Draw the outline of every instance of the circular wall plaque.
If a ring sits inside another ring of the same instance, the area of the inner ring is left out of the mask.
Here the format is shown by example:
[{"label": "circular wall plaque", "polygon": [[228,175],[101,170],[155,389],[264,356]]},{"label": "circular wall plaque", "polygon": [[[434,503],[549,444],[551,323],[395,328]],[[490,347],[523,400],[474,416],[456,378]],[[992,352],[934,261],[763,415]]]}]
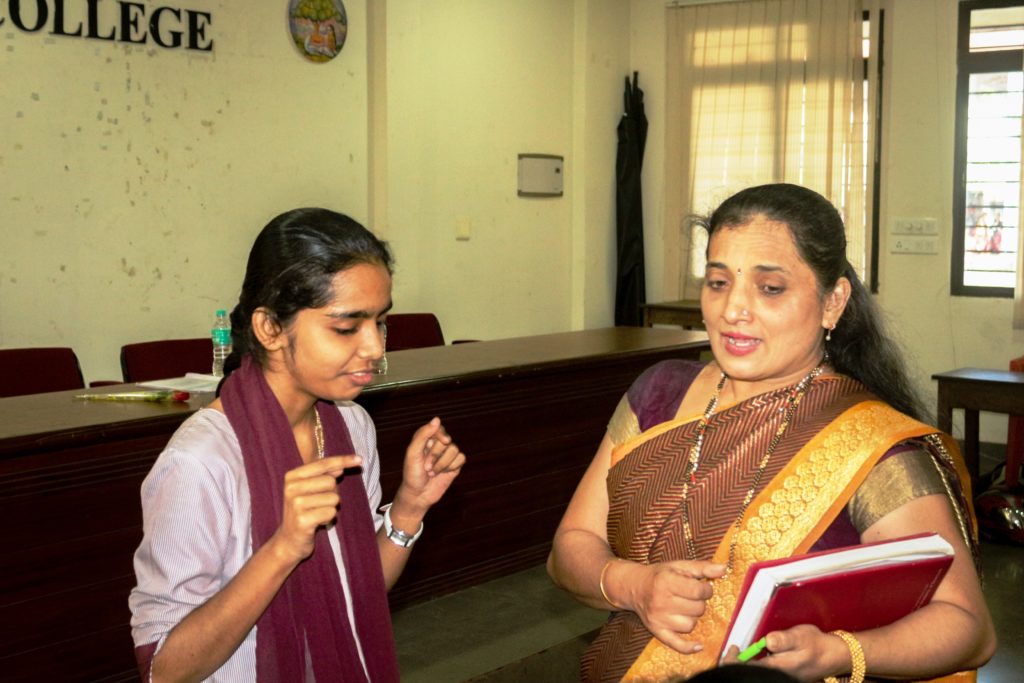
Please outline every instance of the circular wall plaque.
[{"label": "circular wall plaque", "polygon": [[325,62],[331,60],[341,51],[347,36],[347,15],[342,0],[289,0],[289,24],[294,43],[301,54],[312,62]]}]

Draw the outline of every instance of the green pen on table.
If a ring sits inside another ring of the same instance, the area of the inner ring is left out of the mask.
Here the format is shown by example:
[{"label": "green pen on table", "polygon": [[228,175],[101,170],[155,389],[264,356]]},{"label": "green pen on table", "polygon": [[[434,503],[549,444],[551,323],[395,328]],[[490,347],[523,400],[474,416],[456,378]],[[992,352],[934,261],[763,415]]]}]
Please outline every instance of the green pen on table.
[{"label": "green pen on table", "polygon": [[739,662],[746,662],[758,655],[763,650],[766,648],[766,637],[764,637],[755,642],[739,653],[738,658]]}]

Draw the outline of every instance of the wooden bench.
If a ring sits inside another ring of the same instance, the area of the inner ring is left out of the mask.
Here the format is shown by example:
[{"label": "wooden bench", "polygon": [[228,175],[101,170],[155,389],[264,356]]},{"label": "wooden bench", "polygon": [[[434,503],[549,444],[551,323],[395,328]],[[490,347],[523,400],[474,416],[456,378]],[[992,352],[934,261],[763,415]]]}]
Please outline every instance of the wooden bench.
[{"label": "wooden bench", "polygon": [[979,452],[979,411],[985,411],[1024,416],[1024,372],[1018,372],[973,368],[961,368],[936,374],[931,377],[938,382],[937,426],[943,431],[952,434],[952,418],[954,409],[964,409],[964,458],[972,479],[972,489],[975,493],[980,475]]}]

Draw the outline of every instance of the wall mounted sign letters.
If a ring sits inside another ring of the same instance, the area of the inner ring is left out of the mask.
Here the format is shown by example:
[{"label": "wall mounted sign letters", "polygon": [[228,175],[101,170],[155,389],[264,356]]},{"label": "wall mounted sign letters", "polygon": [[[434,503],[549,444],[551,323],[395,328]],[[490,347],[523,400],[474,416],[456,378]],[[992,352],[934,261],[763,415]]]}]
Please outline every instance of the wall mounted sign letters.
[{"label": "wall mounted sign letters", "polygon": [[213,40],[206,33],[212,24],[211,13],[165,6],[151,8],[146,4],[124,0],[103,4],[103,0],[9,0],[0,4],[0,26],[11,26],[28,33],[44,32],[57,37],[75,37],[143,45],[151,42],[161,48],[213,51]]},{"label": "wall mounted sign letters", "polygon": [[310,61],[323,62],[331,60],[341,51],[347,36],[347,16],[342,0],[289,0],[289,26],[295,44],[300,53]]}]

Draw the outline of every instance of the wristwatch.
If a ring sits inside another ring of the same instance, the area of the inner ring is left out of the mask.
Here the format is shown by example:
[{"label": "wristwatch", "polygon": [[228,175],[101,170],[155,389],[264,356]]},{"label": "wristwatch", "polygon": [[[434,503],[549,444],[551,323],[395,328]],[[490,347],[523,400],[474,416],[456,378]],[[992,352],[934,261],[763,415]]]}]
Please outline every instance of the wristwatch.
[{"label": "wristwatch", "polygon": [[411,535],[399,529],[395,528],[392,522],[390,514],[391,503],[381,507],[384,514],[384,526],[387,538],[394,544],[404,548],[410,548],[418,539],[422,534],[424,526],[421,521],[419,528],[415,534]]}]

